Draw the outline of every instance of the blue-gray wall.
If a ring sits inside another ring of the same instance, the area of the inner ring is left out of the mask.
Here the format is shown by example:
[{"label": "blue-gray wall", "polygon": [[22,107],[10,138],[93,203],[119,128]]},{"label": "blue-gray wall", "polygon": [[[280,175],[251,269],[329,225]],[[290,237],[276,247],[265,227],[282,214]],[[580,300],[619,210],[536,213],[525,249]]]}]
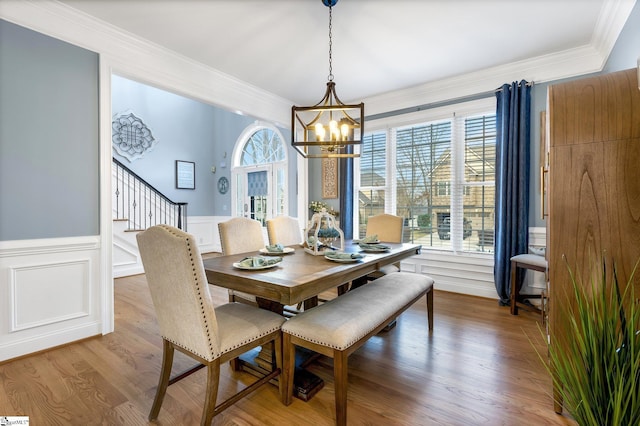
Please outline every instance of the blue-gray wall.
[{"label": "blue-gray wall", "polygon": [[[188,216],[223,216],[231,214],[231,191],[222,196],[217,189],[217,180],[224,175],[230,180],[231,158],[235,143],[243,131],[254,122],[255,118],[241,115],[138,82],[117,76],[112,76],[112,111],[114,115],[127,111],[132,112],[146,124],[158,142],[153,149],[142,157],[131,162],[113,150],[114,156],[146,181],[172,200],[178,202],[188,202]],[[175,160],[196,162],[195,190],[175,189]],[[288,148],[290,182],[295,182],[296,164],[295,150]],[[289,214],[296,216],[296,188],[293,184],[288,186],[290,205]],[[280,129],[287,147],[290,133]],[[216,173],[211,172],[211,166],[216,166]],[[223,160],[227,164],[224,169],[220,165]]]},{"label": "blue-gray wall", "polygon": [[98,55],[94,53],[10,23],[0,19],[0,199],[0,241],[95,235],[99,234],[99,171]]},{"label": "blue-gray wall", "polygon": [[[253,122],[252,118],[231,113],[212,106],[147,85],[117,76],[112,76],[112,114],[130,111],[144,122],[151,131],[157,143],[153,149],[142,157],[131,162],[113,151],[113,155],[124,164],[173,201],[188,203],[188,214],[194,216],[230,215],[230,192],[223,196],[217,192],[217,180],[224,175],[230,180],[230,168],[220,169],[219,164],[225,151],[230,155],[236,140],[242,130]],[[191,161],[195,163],[195,190],[175,189],[175,160]],[[210,171],[214,165],[218,168],[215,174]],[[222,210],[225,204],[228,211]]]},{"label": "blue-gray wall", "polygon": [[[94,235],[99,234],[99,153],[98,130],[98,54],[0,20],[0,198],[0,241]],[[229,174],[229,169],[212,174],[209,170],[212,165],[218,166],[223,152],[230,154],[240,131],[254,119],[241,116],[146,86],[127,88],[133,92],[116,94],[116,85],[126,79],[114,77],[114,112],[131,109],[149,125],[160,144],[148,156],[131,164],[133,169],[139,168],[141,175],[177,201],[189,202],[189,215],[226,215],[230,213],[230,194],[221,198],[214,184],[220,176]],[[640,54],[640,5],[636,4],[604,68],[603,74],[634,67]],[[545,226],[540,216],[538,188],[539,170],[539,113],[546,108],[546,89],[551,82],[534,85],[532,105],[534,120],[532,127],[532,196],[530,217],[532,226]],[[196,161],[196,191],[175,190],[174,163],[175,159]],[[319,199],[320,177],[320,162],[312,162],[309,185],[310,199]],[[146,102],[154,102],[155,95],[167,102],[156,104],[160,110],[148,110],[152,104],[138,105],[131,94],[137,91],[154,93]],[[289,175],[292,183],[295,176],[295,151],[289,149]],[[295,185],[289,185],[291,214],[295,215]],[[291,135],[281,129],[287,142]]]}]

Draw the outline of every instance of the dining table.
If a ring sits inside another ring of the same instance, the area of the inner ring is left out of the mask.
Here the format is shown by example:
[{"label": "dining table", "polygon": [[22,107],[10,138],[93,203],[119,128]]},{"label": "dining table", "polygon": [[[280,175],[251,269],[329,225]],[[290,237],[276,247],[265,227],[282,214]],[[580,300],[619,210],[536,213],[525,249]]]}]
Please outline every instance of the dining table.
[{"label": "dining table", "polygon": [[[260,307],[285,315],[285,307],[304,303],[305,309],[312,309],[318,302],[318,297],[321,293],[337,288],[345,288],[352,281],[361,279],[387,265],[397,263],[409,257],[420,253],[421,245],[409,243],[393,243],[379,242],[380,246],[387,246],[381,250],[370,244],[365,252],[355,240],[345,240],[344,247],[336,251],[356,254],[357,259],[346,259],[342,256],[332,259],[321,254],[317,255],[301,245],[286,247],[283,253],[252,252],[208,258],[204,260],[204,267],[208,283],[217,286],[254,295]],[[265,375],[274,368],[272,348],[263,348],[259,352],[245,354],[241,359],[240,368],[258,376]],[[295,385],[299,392],[295,394],[298,398],[306,400],[312,397],[323,384],[320,378],[315,377],[303,369],[309,356],[302,356],[297,364]],[[240,262],[248,257],[261,256],[268,258],[275,254],[283,259],[278,263],[254,268],[243,268]],[[324,250],[335,250],[330,247]]]}]

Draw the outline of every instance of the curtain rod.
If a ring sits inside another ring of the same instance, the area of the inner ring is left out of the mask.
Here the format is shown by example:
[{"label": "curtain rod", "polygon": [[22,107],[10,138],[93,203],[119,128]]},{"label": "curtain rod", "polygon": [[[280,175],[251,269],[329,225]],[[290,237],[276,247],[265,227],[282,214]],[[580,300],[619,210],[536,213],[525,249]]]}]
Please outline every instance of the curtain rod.
[{"label": "curtain rod", "polygon": [[[535,86],[533,81],[531,82],[526,82],[525,85],[531,87]],[[495,93],[501,92],[503,90],[502,87],[500,87],[495,90]],[[518,82],[518,86],[522,85],[521,84],[521,82]]]},{"label": "curtain rod", "polygon": [[422,111],[436,108],[464,102],[487,98],[495,95],[495,91],[489,91],[457,98],[414,106],[386,112],[365,117],[365,121],[369,120],[373,120]]},{"label": "curtain rod", "polygon": [[[491,91],[487,91],[461,97],[435,102],[400,109],[377,114],[366,116],[365,121],[370,120],[374,120],[422,111],[436,108],[450,105],[482,99],[494,96],[498,92],[502,91],[501,87]],[[534,82],[527,82],[526,86],[533,86]]]}]

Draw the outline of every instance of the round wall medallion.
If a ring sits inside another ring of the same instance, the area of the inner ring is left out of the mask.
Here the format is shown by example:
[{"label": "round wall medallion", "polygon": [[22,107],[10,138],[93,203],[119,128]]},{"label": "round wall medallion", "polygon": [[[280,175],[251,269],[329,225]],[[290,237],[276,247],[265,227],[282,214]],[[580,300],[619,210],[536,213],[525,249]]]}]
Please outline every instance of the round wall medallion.
[{"label": "round wall medallion", "polygon": [[218,189],[221,194],[225,194],[228,192],[229,186],[229,182],[227,178],[225,177],[220,177],[217,183]]},{"label": "round wall medallion", "polygon": [[158,143],[153,137],[150,130],[139,117],[137,117],[130,111],[126,111],[122,113],[115,114],[112,123],[112,145],[116,152],[127,159],[132,162],[141,157]]}]

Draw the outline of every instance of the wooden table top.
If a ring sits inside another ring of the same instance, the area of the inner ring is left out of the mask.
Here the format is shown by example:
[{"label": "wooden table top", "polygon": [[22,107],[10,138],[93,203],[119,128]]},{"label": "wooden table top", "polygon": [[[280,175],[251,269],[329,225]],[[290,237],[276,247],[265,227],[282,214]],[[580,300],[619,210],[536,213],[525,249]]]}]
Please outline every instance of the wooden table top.
[{"label": "wooden table top", "polygon": [[[359,261],[350,263],[342,263],[329,260],[320,255],[316,256],[308,253],[300,246],[296,246],[293,253],[282,255],[283,261],[273,268],[258,270],[244,270],[236,268],[233,264],[248,256],[261,255],[257,252],[217,257],[203,260],[208,282],[214,285],[251,294],[286,305],[293,305],[315,296],[325,291],[371,273],[386,265],[398,262],[420,252],[421,244],[399,244],[383,243],[391,248],[390,252],[378,253],[364,253],[364,258]],[[351,241],[345,241],[345,252],[360,252],[359,246]]]}]

